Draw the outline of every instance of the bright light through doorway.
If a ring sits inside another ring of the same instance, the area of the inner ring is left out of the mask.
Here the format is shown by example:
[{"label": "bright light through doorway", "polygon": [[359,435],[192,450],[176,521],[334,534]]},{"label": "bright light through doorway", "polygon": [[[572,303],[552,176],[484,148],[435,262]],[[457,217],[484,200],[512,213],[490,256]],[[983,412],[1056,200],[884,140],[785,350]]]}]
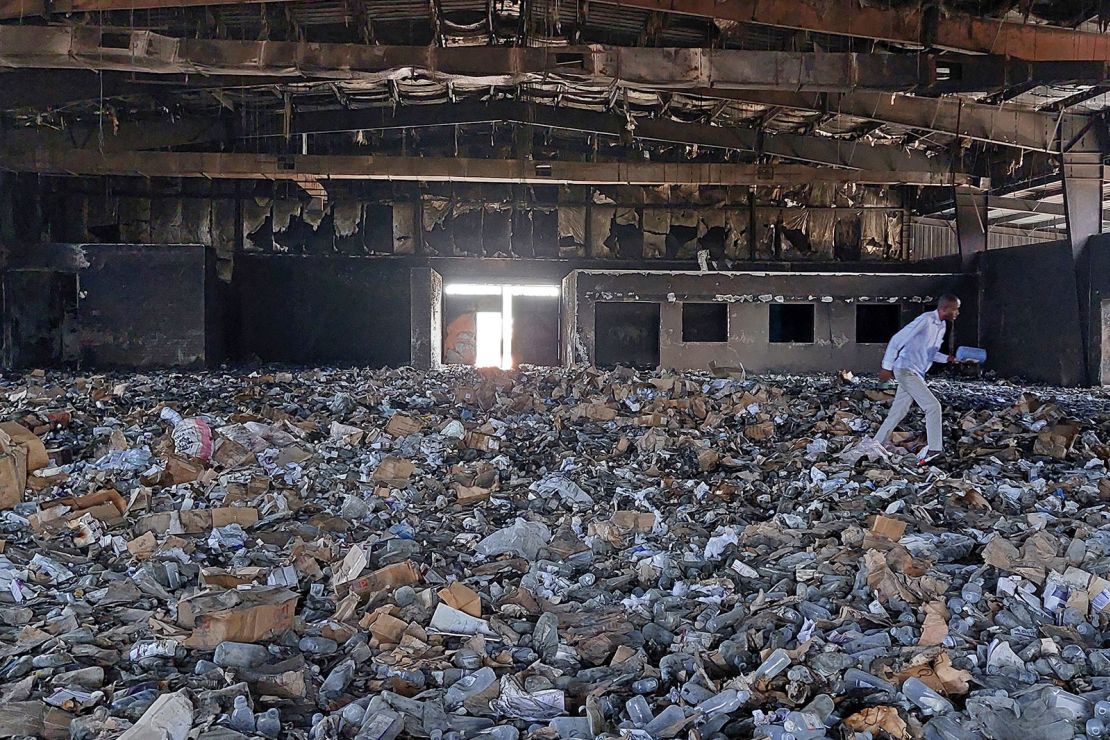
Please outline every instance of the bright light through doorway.
[{"label": "bright light through doorway", "polygon": [[497,312],[477,312],[476,317],[476,343],[475,366],[480,367],[503,367],[502,347],[502,314]]},{"label": "bright light through doorway", "polygon": [[509,370],[512,366],[512,337],[513,323],[512,296],[546,297],[557,298],[561,295],[559,286],[553,285],[460,284],[446,284],[443,291],[447,295],[500,295],[502,300],[502,312],[477,312],[476,317],[476,344],[475,365],[479,367],[498,367]]}]

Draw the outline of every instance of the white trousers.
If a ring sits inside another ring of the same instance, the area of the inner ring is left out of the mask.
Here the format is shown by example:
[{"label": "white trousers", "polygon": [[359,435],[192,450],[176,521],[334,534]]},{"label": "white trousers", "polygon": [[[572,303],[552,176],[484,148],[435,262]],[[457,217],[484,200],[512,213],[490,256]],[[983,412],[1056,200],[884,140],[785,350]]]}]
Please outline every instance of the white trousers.
[{"label": "white trousers", "polygon": [[875,438],[881,444],[887,443],[898,424],[902,421],[909,411],[912,403],[916,402],[925,414],[928,448],[933,451],[943,451],[942,424],[942,410],[940,402],[930,390],[922,377],[911,370],[898,368],[893,371],[898,384],[896,394],[887,417],[881,426]]}]

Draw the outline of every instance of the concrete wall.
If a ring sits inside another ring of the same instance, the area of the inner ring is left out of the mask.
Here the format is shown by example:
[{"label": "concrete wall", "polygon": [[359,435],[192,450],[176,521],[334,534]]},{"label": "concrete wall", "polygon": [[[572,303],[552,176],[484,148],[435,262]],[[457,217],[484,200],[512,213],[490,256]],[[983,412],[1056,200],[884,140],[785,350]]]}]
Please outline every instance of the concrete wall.
[{"label": "concrete wall", "polygon": [[[711,360],[720,365],[741,365],[751,372],[786,371],[792,372],[849,370],[865,372],[878,370],[885,344],[858,344],[855,340],[855,306],[865,296],[869,301],[901,304],[906,322],[943,292],[954,292],[964,298],[964,311],[956,325],[958,343],[975,344],[978,332],[976,276],[961,274],[758,273],[753,272],[657,274],[619,271],[579,271],[565,286],[573,290],[573,305],[567,306],[567,335],[573,347],[568,362],[592,362],[595,355],[595,305],[604,301],[650,301],[660,303],[660,365],[676,369],[706,368]],[[729,339],[723,343],[688,343],[681,340],[681,306],[684,301],[728,303]],[[769,342],[769,305],[775,302],[814,304],[814,342],[810,344],[777,344]]]},{"label": "concrete wall", "polygon": [[5,368],[47,367],[68,364],[75,359],[73,345],[75,324],[73,319],[78,293],[75,274],[43,270],[9,270],[4,272],[0,285],[0,363]]},{"label": "concrete wall", "polygon": [[200,366],[206,362],[206,268],[205,248],[198,245],[174,245],[170,246],[95,244],[82,246],[88,266],[78,272],[80,295],[77,306],[77,330],[81,367],[133,367]]},{"label": "concrete wall", "polygon": [[980,327],[982,346],[988,350],[988,367],[1003,376],[1016,377],[1053,384],[1076,385],[1084,383],[1085,367],[1076,273],[1069,243],[1061,241],[986,251],[979,260],[982,315]]},{"label": "concrete wall", "polygon": [[237,255],[233,285],[237,309],[230,319],[239,326],[233,358],[244,361],[285,362],[303,364],[329,363],[398,366],[410,363],[411,291],[409,265],[398,261],[345,257]]},{"label": "concrete wall", "polygon": [[1110,233],[1090,237],[1086,250],[1086,261],[1079,273],[1082,294],[1085,287],[1089,299],[1083,309],[1087,312],[1088,324],[1087,362],[1089,371],[1089,381],[1093,384],[1110,385]]},{"label": "concrete wall", "polygon": [[410,309],[411,330],[410,339],[410,362],[415,367],[423,369],[431,369],[441,366],[443,333],[442,322],[443,296],[443,284],[441,276],[435,271],[429,268],[413,268],[410,275],[411,304]]}]

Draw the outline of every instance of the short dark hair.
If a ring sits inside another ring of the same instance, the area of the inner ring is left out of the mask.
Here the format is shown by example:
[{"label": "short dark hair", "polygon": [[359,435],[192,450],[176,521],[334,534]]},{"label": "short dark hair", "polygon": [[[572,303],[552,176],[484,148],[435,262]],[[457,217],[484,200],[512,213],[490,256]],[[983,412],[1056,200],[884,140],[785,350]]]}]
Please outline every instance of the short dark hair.
[{"label": "short dark hair", "polygon": [[949,293],[944,293],[938,300],[938,306],[955,304],[960,302],[960,299],[955,294]]}]

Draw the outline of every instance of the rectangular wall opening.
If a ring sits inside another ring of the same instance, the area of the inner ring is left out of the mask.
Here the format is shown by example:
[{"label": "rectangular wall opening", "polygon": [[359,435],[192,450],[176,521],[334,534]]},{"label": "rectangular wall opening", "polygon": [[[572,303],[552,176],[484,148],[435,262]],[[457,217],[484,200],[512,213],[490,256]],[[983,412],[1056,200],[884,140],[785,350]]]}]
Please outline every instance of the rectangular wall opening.
[{"label": "rectangular wall opening", "polygon": [[901,307],[897,304],[887,304],[865,305],[861,304],[856,306],[856,343],[864,343],[885,344],[901,327]]},{"label": "rectangular wall opening", "polygon": [[728,305],[724,303],[683,303],[681,307],[682,317],[682,342],[728,342]]},{"label": "rectangular wall opening", "polygon": [[814,342],[814,306],[810,304],[770,304],[769,309],[769,342],[774,343],[796,343],[809,344]]},{"label": "rectangular wall opening", "polygon": [[659,366],[660,356],[659,334],[660,330],[660,305],[655,303],[621,302],[600,302],[595,305],[595,366],[602,368],[610,368],[619,365],[641,369],[654,369]]},{"label": "rectangular wall opening", "polygon": [[560,286],[554,285],[469,284],[456,283],[444,285],[443,338],[443,363],[508,369],[520,364],[556,365],[559,357],[559,306]]}]

